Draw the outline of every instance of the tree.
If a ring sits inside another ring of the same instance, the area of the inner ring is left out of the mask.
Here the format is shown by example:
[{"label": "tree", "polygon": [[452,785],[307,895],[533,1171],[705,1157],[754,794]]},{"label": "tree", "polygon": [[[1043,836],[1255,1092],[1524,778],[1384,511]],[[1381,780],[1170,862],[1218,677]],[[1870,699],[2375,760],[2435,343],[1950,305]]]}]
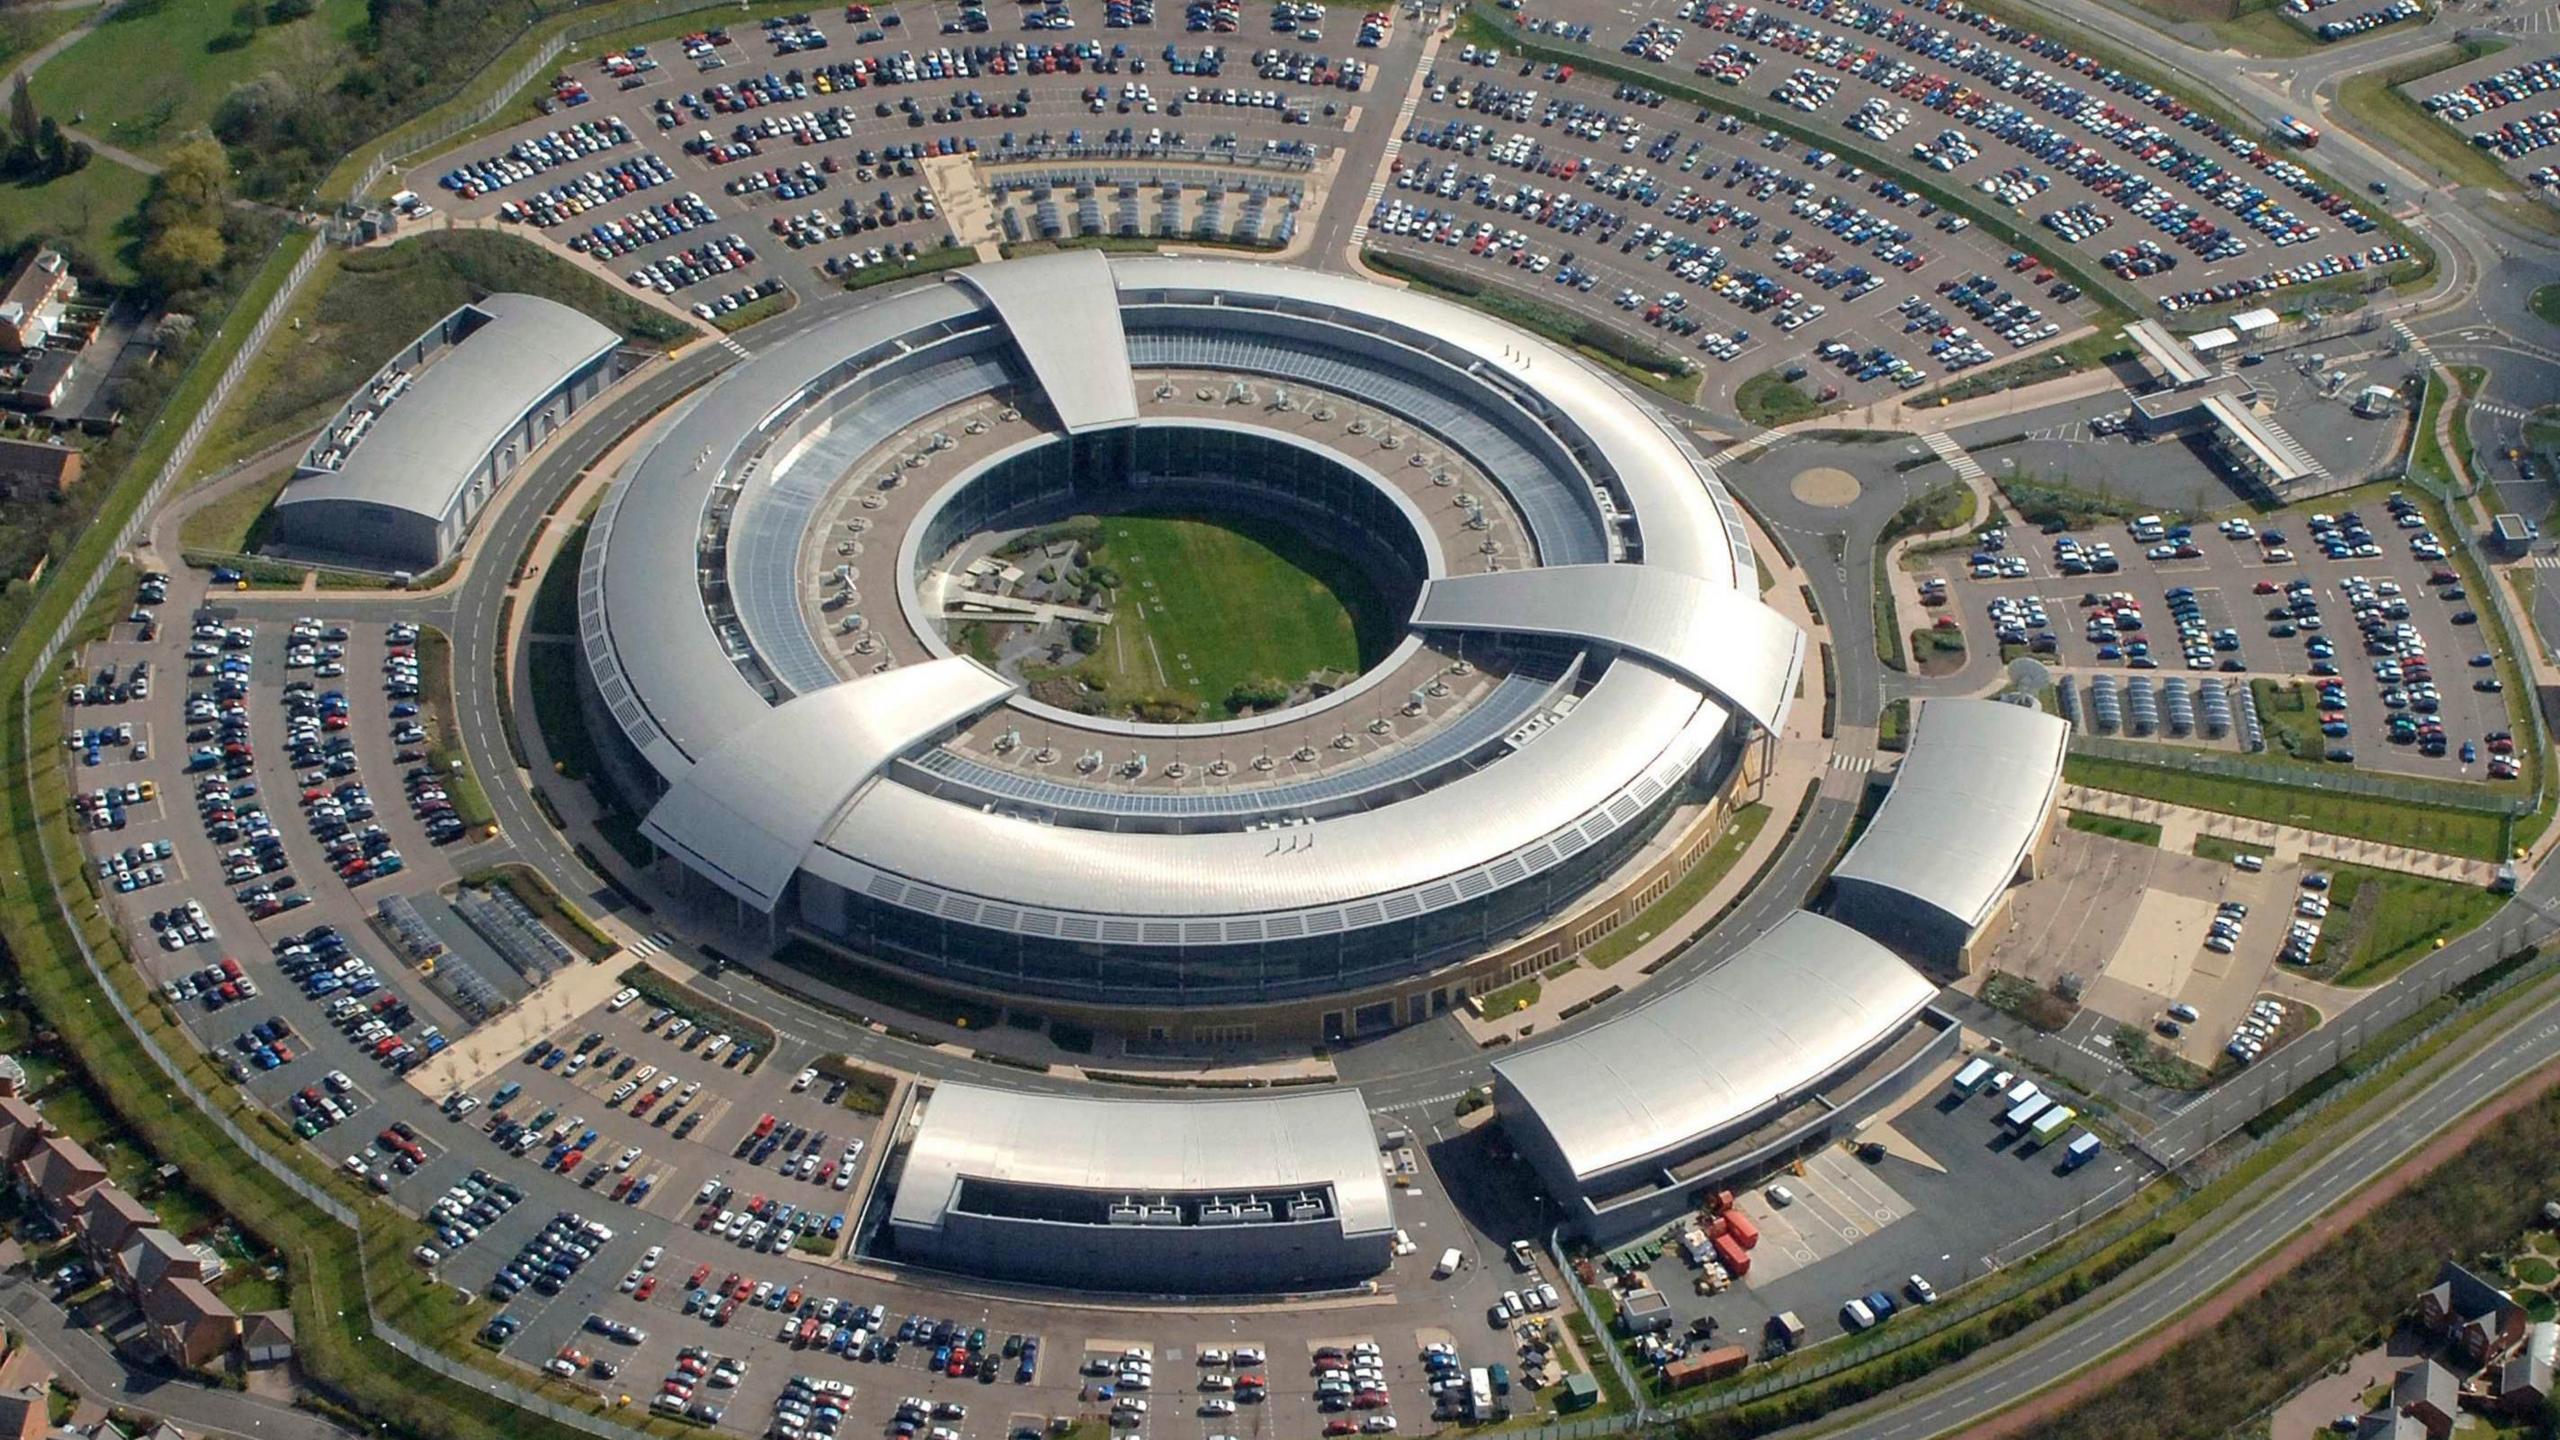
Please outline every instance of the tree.
[{"label": "tree", "polygon": [[230,162],[221,146],[210,138],[201,138],[183,143],[173,151],[157,180],[149,208],[162,227],[193,223],[219,231],[222,208],[229,195]]},{"label": "tree", "polygon": [[214,226],[188,221],[159,228],[144,241],[138,260],[145,279],[162,295],[176,294],[205,283],[220,268],[226,251],[221,232]]},{"label": "tree", "polygon": [[26,75],[22,72],[17,78],[10,97],[9,130],[13,141],[20,145],[31,145],[36,142],[40,116],[27,82]]}]

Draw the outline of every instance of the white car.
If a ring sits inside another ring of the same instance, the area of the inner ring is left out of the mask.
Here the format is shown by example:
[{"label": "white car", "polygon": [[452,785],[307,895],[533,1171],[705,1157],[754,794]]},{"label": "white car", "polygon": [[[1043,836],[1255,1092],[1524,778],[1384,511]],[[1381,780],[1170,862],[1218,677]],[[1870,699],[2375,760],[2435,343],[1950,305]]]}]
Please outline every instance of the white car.
[{"label": "white car", "polygon": [[1206,1416],[1233,1416],[1236,1412],[1236,1403],[1233,1399],[1220,1396],[1213,1396],[1203,1400],[1199,1407],[1199,1413]]},{"label": "white car", "polygon": [[810,1088],[819,1073],[813,1068],[804,1068],[794,1078],[790,1088],[793,1093],[803,1092]]}]

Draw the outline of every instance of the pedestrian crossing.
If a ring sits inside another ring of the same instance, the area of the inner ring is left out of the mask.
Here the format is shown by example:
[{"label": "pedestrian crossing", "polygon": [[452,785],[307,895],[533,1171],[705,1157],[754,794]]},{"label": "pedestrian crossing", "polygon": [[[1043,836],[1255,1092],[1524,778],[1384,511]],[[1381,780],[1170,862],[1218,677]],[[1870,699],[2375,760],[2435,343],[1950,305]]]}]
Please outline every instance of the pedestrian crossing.
[{"label": "pedestrian crossing", "polygon": [[1762,430],[1743,440],[1730,445],[1708,458],[1710,466],[1735,465],[1743,463],[1778,441],[1781,437],[1778,431]]},{"label": "pedestrian crossing", "polygon": [[1875,758],[1871,755],[1857,755],[1836,751],[1830,758],[1830,768],[1851,773],[1871,773],[1875,767]]},{"label": "pedestrian crossing", "polygon": [[1971,456],[1949,436],[1941,432],[1930,432],[1919,438],[1962,479],[1970,485],[1982,483],[1988,479],[1987,474]]},{"label": "pedestrian crossing", "polygon": [[743,359],[751,356],[752,352],[733,336],[723,335],[719,342],[720,347]]},{"label": "pedestrian crossing", "polygon": [[2497,402],[2485,400],[2474,400],[2471,405],[2472,411],[2519,422],[2528,419],[2528,412],[2516,407]]},{"label": "pedestrian crossing", "polygon": [[2438,363],[2433,351],[2426,341],[2412,330],[2403,321],[2393,320],[2392,325],[2393,333],[2409,346],[2410,350],[2430,366]]},{"label": "pedestrian crossing", "polygon": [[676,942],[661,931],[633,941],[628,948],[636,955],[644,958],[655,955],[670,947]]},{"label": "pedestrian crossing", "polygon": [[2530,557],[2524,562],[2529,568],[2549,570],[2560,570],[2560,554],[2538,554]]}]

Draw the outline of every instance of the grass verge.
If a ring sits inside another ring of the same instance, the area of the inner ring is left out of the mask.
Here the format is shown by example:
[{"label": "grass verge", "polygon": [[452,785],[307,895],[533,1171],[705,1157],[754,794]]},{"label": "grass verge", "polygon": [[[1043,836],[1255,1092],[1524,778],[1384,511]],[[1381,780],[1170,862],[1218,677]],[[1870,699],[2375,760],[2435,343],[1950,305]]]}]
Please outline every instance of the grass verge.
[{"label": "grass verge", "polygon": [[1772,813],[1765,804],[1752,803],[1735,810],[1719,838],[1680,881],[1616,929],[1584,949],[1579,958],[1599,969],[1609,968],[1690,914],[1732,869],[1766,825]]},{"label": "grass verge", "polygon": [[2501,859],[2504,822],[2497,814],[2418,804],[2402,800],[2212,774],[2177,767],[2076,755],[2066,760],[2066,777],[2073,783],[2251,819],[2388,844],[2402,845],[2475,859]]},{"label": "grass verge", "polygon": [[1628,380],[1684,404],[1695,400],[1701,377],[1686,361],[1610,326],[1522,296],[1507,287],[1396,252],[1365,247],[1361,258],[1368,267],[1405,281],[1421,291],[1453,299],[1571,349]]},{"label": "grass verge", "polygon": [[2071,829],[2131,843],[2156,847],[2160,846],[2163,830],[2158,824],[2092,812],[2075,810],[2068,813],[2067,824]]},{"label": "grass verge", "polygon": [[1753,375],[1736,389],[1734,400],[1737,414],[1748,423],[1765,427],[1775,427],[1813,418],[1823,413],[1826,407],[1804,391],[1779,368]]},{"label": "grass verge", "polygon": [[2508,899],[2480,887],[2352,865],[2329,866],[2331,907],[2312,966],[2339,985],[2361,987],[2379,984],[2444,943],[2487,922]]}]

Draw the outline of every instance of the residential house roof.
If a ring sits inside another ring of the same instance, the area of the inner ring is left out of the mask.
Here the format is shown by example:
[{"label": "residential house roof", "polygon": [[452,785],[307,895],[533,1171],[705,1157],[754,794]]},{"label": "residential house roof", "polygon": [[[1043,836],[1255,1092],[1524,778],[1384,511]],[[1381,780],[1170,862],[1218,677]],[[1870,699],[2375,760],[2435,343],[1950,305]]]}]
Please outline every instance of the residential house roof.
[{"label": "residential house roof", "polygon": [[203,1279],[203,1261],[188,1247],[169,1231],[155,1226],[134,1232],[117,1251],[116,1264],[121,1282],[133,1292],[146,1293],[167,1279],[199,1280]]},{"label": "residential house roof", "polygon": [[24,1157],[48,1131],[49,1127],[36,1107],[24,1099],[13,1096],[0,1099],[0,1165],[13,1164]]},{"label": "residential house roof", "polygon": [[25,493],[57,493],[78,480],[83,454],[74,447],[13,439],[0,441],[0,489]]},{"label": "residential house roof", "polygon": [[90,1189],[106,1181],[106,1169],[78,1141],[62,1135],[50,1135],[39,1141],[18,1165],[22,1179],[41,1198],[56,1209],[74,1207],[84,1199]]},{"label": "residential house roof", "polygon": [[185,1278],[167,1280],[141,1293],[140,1306],[146,1322],[163,1335],[186,1342],[165,1347],[183,1353],[200,1353],[203,1347],[195,1342],[208,1326],[219,1326],[226,1340],[239,1331],[240,1318],[201,1281]]},{"label": "residential house roof", "polygon": [[90,1193],[80,1210],[80,1229],[84,1241],[93,1248],[111,1254],[121,1250],[134,1233],[156,1225],[159,1219],[153,1210],[132,1197],[118,1185],[101,1185]]},{"label": "residential house roof", "polygon": [[2420,1404],[2431,1406],[2440,1415],[2451,1417],[2457,1413],[2459,1401],[2459,1379],[2451,1370],[2431,1359],[2423,1359],[2402,1369],[2393,1381],[2392,1408],[2403,1411]]}]

